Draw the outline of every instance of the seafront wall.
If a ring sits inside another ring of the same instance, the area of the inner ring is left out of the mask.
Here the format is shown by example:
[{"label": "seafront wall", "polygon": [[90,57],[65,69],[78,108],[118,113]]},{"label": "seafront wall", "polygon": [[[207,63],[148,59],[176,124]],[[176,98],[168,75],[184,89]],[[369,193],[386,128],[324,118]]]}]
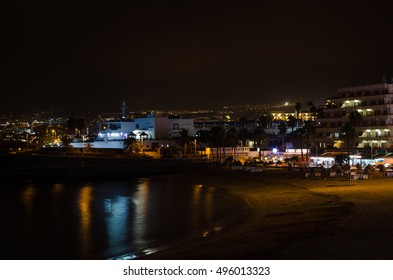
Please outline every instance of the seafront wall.
[{"label": "seafront wall", "polygon": [[129,176],[147,177],[157,175],[167,174],[206,168],[213,163],[200,161],[184,159],[168,159],[134,158],[99,157],[79,156],[47,155],[21,154],[8,154],[1,156],[0,160],[1,176],[11,179],[70,179],[83,178],[100,179]]}]

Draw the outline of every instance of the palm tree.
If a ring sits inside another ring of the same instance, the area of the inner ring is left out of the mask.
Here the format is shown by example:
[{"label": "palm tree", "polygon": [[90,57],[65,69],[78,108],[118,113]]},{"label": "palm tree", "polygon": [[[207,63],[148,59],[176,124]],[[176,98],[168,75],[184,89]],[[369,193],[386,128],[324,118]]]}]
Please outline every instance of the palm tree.
[{"label": "palm tree", "polygon": [[336,163],[340,166],[344,165],[342,164],[344,163],[348,163],[349,165],[349,159],[348,155],[344,154],[337,154],[335,157],[335,163]]},{"label": "palm tree", "polygon": [[303,162],[304,160],[303,148],[304,142],[303,144],[304,134],[304,128],[300,128],[296,130],[292,132],[291,132],[290,136],[291,136],[292,143],[293,143],[296,149],[301,149],[301,158]]},{"label": "palm tree", "polygon": [[235,154],[235,149],[237,145],[239,140],[239,136],[235,128],[234,127],[230,127],[226,134],[226,141],[232,148],[232,155],[234,158]]},{"label": "palm tree", "polygon": [[361,124],[362,120],[362,115],[357,111],[353,111],[349,113],[349,122],[345,124],[341,130],[341,139],[345,142],[347,151],[347,155],[349,159],[350,153],[350,151],[356,146],[355,142],[357,137],[356,132],[356,128]]},{"label": "palm tree", "polygon": [[282,139],[282,151],[285,151],[285,136],[287,132],[287,126],[285,122],[281,121],[279,124],[278,128],[279,130],[279,135],[281,135]]},{"label": "palm tree", "polygon": [[221,159],[219,157],[219,148],[224,146],[225,140],[225,131],[223,127],[219,126],[213,126],[209,132],[209,142],[210,142],[212,146],[216,148],[217,160],[221,161]]},{"label": "palm tree", "polygon": [[309,106],[309,110],[314,120],[316,118],[318,111],[317,107],[314,105],[312,101],[308,101],[307,104]]},{"label": "palm tree", "polygon": [[342,128],[340,132],[340,136],[346,145],[347,152],[347,156],[349,159],[350,155],[350,152],[352,148],[352,143],[354,142],[355,136],[356,134],[355,129],[351,123],[346,123]]},{"label": "palm tree", "polygon": [[246,146],[246,142],[249,137],[249,133],[247,129],[245,128],[242,129],[238,132],[238,136],[241,141],[241,145],[244,146]]},{"label": "palm tree", "polygon": [[309,157],[310,141],[312,139],[316,137],[316,130],[315,123],[312,121],[306,121],[304,127],[303,126],[304,131],[304,135],[306,140],[307,156],[307,158]]},{"label": "palm tree", "polygon": [[264,113],[264,114],[259,116],[258,123],[258,125],[262,127],[264,129],[268,127],[272,120],[271,114],[269,113]]},{"label": "palm tree", "polygon": [[182,149],[183,154],[188,154],[186,153],[190,150],[192,139],[190,135],[189,130],[187,129],[182,128],[179,133],[179,135],[177,138],[180,143],[180,145]]},{"label": "palm tree", "polygon": [[295,110],[297,115],[297,119],[299,119],[299,116],[301,107],[301,103],[300,102],[296,102],[295,106]]},{"label": "palm tree", "polygon": [[362,115],[357,111],[352,111],[351,113],[350,111],[349,118],[350,122],[355,128],[361,124],[362,120]]},{"label": "palm tree", "polygon": [[257,126],[253,132],[253,138],[254,142],[259,149],[259,159],[261,159],[261,150],[264,148],[263,145],[267,137],[267,133],[264,131],[263,127],[259,126]]},{"label": "palm tree", "polygon": [[293,116],[289,116],[288,118],[287,125],[288,123],[288,127],[290,127],[292,132],[293,132],[295,127],[296,127],[297,121],[297,119]]},{"label": "palm tree", "polygon": [[247,129],[247,125],[249,122],[250,121],[248,117],[246,116],[242,116],[239,121],[240,127],[241,129],[239,133],[238,132],[239,137],[242,142],[242,145],[245,146],[247,138],[248,138],[249,134]]},{"label": "palm tree", "polygon": [[135,146],[134,148],[136,142],[137,142],[135,138],[133,137],[128,137],[128,138],[124,140],[123,144],[125,149],[128,150],[132,151],[131,152],[135,150]]},{"label": "palm tree", "polygon": [[62,142],[65,148],[65,154],[67,154],[67,153],[70,149],[73,146],[69,145],[71,144],[71,139],[68,138],[67,135],[63,135],[61,139]]}]

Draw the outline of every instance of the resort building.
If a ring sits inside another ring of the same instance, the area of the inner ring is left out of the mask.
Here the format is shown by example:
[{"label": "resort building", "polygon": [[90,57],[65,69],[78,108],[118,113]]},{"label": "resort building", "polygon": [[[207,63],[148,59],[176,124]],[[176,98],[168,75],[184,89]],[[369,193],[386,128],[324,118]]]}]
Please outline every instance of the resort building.
[{"label": "resort building", "polygon": [[[194,126],[193,119],[185,119],[175,116],[156,116],[150,113],[143,118],[127,119],[125,116],[125,105],[123,102],[122,107],[122,118],[118,120],[113,120],[101,122],[100,121],[98,134],[94,141],[88,143],[92,148],[99,149],[124,149],[124,141],[129,138],[133,138],[141,142],[142,147],[147,148],[158,147],[162,145],[158,141],[164,141],[166,146],[169,144],[168,140],[174,139],[179,136],[181,131],[185,128],[188,132],[190,137],[194,137],[196,132]],[[75,148],[86,148],[87,142],[83,136],[81,139],[70,144]],[[147,144],[147,142],[151,143],[153,139],[156,143],[152,144]],[[148,147],[145,145],[152,145]]]},{"label": "resort building", "polygon": [[317,140],[321,147],[326,148],[345,148],[342,129],[346,124],[350,123],[350,116],[356,110],[360,116],[360,123],[354,126],[355,131],[354,148],[365,148],[370,149],[372,154],[373,149],[386,149],[393,148],[393,83],[381,83],[362,86],[339,88],[336,96],[328,99],[322,113],[317,120],[319,125],[317,131]]},{"label": "resort building", "polygon": [[308,112],[299,112],[299,113],[292,111],[273,111],[271,112],[272,116],[272,120],[275,121],[285,121],[285,122],[289,121],[290,117],[292,117],[304,122],[305,121],[311,121],[315,119],[315,114],[311,112],[307,111]]}]

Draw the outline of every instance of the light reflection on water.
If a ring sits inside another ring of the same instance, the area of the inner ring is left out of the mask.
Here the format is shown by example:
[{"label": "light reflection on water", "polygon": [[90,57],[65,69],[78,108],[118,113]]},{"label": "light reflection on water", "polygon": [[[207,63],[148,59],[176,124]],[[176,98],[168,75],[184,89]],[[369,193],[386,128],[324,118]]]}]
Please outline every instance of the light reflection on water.
[{"label": "light reflection on water", "polygon": [[79,201],[80,221],[80,240],[81,256],[88,256],[91,251],[92,247],[91,240],[90,235],[91,237],[92,217],[92,211],[91,206],[93,199],[93,187],[89,184],[82,187],[80,191]]},{"label": "light reflection on water", "polygon": [[146,234],[146,226],[149,215],[148,201],[149,197],[149,180],[144,179],[139,182],[137,188],[137,192],[135,193],[133,201],[134,205],[134,211],[133,219],[134,223],[133,227],[134,231],[133,234],[135,243],[140,244],[142,243]]},{"label": "light reflection on water", "polygon": [[238,214],[242,208],[238,201],[212,188],[200,185],[190,186],[173,184],[169,181],[152,181],[148,179],[137,179],[139,180],[84,183],[64,183],[60,184],[40,183],[4,187],[0,189],[0,221],[6,230],[0,231],[0,242],[4,245],[11,240],[14,248],[2,250],[0,254],[2,259],[104,259],[124,255],[130,256],[157,250],[161,246],[174,243],[189,236],[202,235],[210,228],[219,226],[222,220]]},{"label": "light reflection on water", "polygon": [[22,194],[21,198],[26,210],[26,214],[27,216],[31,216],[32,214],[32,210],[34,198],[35,192],[36,194],[36,189],[33,185],[29,185],[22,193]]}]

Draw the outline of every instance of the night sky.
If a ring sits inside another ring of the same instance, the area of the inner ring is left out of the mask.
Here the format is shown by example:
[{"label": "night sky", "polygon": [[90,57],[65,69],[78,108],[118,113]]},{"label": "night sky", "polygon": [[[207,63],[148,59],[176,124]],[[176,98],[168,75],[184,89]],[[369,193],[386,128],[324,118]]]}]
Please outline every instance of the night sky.
[{"label": "night sky", "polygon": [[279,102],[290,100],[318,102],[336,93],[336,88],[380,82],[385,74],[389,80],[393,73],[393,1],[372,1],[348,3],[325,1],[302,2],[296,1],[220,2],[186,1],[182,4],[171,4],[164,0],[162,5],[155,5],[148,1],[149,5],[135,5],[133,0],[123,4],[76,4],[60,1],[54,5],[37,4],[35,0],[28,4],[15,1],[2,9],[3,65],[2,101],[0,105],[0,113],[21,112],[54,108],[74,113],[118,111],[122,100],[126,100],[129,110],[177,108],[212,108],[227,105]]}]

